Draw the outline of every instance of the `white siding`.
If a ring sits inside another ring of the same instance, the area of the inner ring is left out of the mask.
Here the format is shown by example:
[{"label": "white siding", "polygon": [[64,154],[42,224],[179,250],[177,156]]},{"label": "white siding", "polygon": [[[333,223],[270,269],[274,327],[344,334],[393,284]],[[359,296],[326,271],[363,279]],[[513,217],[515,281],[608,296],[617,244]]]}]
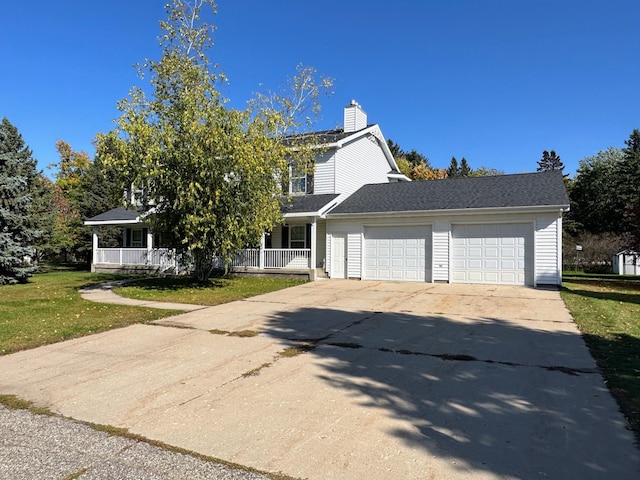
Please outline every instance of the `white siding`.
[{"label": "white siding", "polygon": [[316,224],[316,246],[317,250],[316,255],[316,268],[319,268],[326,264],[326,221],[322,220],[318,220]]},{"label": "white siding", "polygon": [[378,183],[388,183],[387,174],[390,170],[390,166],[378,141],[372,134],[359,138],[336,151],[335,167],[336,181],[336,193],[349,195],[365,184]]},{"label": "white siding", "polygon": [[330,274],[331,258],[331,236],[328,231],[328,228],[325,237],[325,258],[326,258],[324,270],[325,273]]},{"label": "white siding", "polygon": [[281,248],[282,234],[280,225],[274,227],[273,231],[271,233],[272,244],[272,248]]},{"label": "white siding", "polygon": [[328,218],[327,223],[327,259],[330,258],[330,237],[332,233],[348,234],[348,277],[362,278],[362,268],[363,254],[362,245],[363,233],[367,227],[375,226],[432,225],[432,230],[432,281],[452,282],[450,275],[452,250],[451,246],[452,236],[451,232],[452,224],[474,224],[478,225],[505,224],[529,224],[531,245],[526,254],[527,271],[534,273],[524,282],[528,284],[559,284],[561,280],[561,218],[557,213],[539,214],[477,215],[457,215],[453,217],[443,216],[391,217],[339,219]]},{"label": "white siding", "polygon": [[367,116],[361,106],[356,103],[352,103],[344,108],[344,132],[354,132],[364,128],[367,126]]},{"label": "white siding", "polygon": [[432,273],[434,282],[439,281],[449,282],[449,248],[450,226],[449,221],[439,220],[434,222],[433,227],[433,266]]},{"label": "white siding", "polygon": [[536,284],[560,284],[561,280],[561,244],[558,240],[561,229],[561,217],[553,216],[537,217],[536,222],[535,244]]},{"label": "white siding", "polygon": [[360,232],[356,233],[349,233],[347,237],[347,278],[361,278],[361,268],[362,246],[362,236]]},{"label": "white siding", "polygon": [[334,220],[326,222],[326,271],[330,273],[331,257],[331,240],[333,235],[346,235],[346,253],[348,261],[347,264],[347,278],[361,278],[361,260],[362,252],[361,248],[362,226],[358,222]]},{"label": "white siding", "polygon": [[342,193],[336,191],[335,178],[335,159],[336,149],[330,149],[317,156],[315,162],[315,168],[313,182],[313,190],[314,194],[325,194]]}]

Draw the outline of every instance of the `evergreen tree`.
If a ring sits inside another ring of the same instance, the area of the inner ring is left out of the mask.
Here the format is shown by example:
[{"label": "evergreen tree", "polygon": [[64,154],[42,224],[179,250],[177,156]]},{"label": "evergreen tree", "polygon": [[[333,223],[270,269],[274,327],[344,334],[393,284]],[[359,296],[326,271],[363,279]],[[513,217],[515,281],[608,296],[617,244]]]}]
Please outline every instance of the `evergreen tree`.
[{"label": "evergreen tree", "polygon": [[449,168],[447,170],[447,176],[450,178],[460,177],[460,167],[458,166],[458,162],[456,158],[452,157]]},{"label": "evergreen tree", "polygon": [[538,161],[538,165],[537,172],[550,171],[554,171],[558,170],[561,171],[565,168],[560,158],[554,150],[548,151],[544,150],[542,156],[541,160]]},{"label": "evergreen tree", "polygon": [[35,251],[33,246],[39,234],[35,227],[31,216],[32,200],[31,190],[37,177],[36,162],[16,127],[5,117],[0,124],[0,284],[25,283],[36,267],[28,264],[28,259],[33,258]]},{"label": "evergreen tree", "polygon": [[626,148],[621,149],[624,155],[617,178],[617,195],[620,199],[623,205],[623,226],[624,230],[633,234],[636,240],[636,247],[640,247],[640,130],[634,129],[628,140],[625,141]]},{"label": "evergreen tree", "polygon": [[461,160],[459,171],[459,175],[462,177],[467,177],[472,175],[472,170],[468,164],[467,160],[463,157]]},{"label": "evergreen tree", "polygon": [[410,164],[415,167],[422,165],[426,168],[431,168],[430,162],[428,158],[414,149],[409,152],[405,154],[405,157]]},{"label": "evergreen tree", "polygon": [[41,234],[36,240],[34,244],[35,250],[35,263],[38,264],[44,259],[50,256],[52,252],[51,242],[57,213],[54,202],[54,184],[41,173],[36,178],[31,190],[32,194],[31,217],[36,228]]},{"label": "evergreen tree", "polygon": [[389,148],[394,159],[397,159],[405,156],[405,152],[403,151],[399,145],[390,138],[388,139],[387,140],[387,144]]}]

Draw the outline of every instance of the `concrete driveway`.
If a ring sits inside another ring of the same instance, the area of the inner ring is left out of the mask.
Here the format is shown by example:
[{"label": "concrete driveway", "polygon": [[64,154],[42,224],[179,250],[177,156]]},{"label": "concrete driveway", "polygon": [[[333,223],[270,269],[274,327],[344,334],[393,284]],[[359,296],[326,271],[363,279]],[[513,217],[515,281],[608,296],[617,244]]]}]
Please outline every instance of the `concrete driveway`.
[{"label": "concrete driveway", "polygon": [[[520,287],[369,282],[332,280],[316,282],[224,305],[202,309],[146,325],[139,325],[0,357],[0,394],[14,394],[76,419],[122,427],[146,437],[247,466],[312,479],[549,478],[638,479],[640,460],[633,438],[557,292]],[[223,332],[257,331],[256,336],[234,336]]]}]

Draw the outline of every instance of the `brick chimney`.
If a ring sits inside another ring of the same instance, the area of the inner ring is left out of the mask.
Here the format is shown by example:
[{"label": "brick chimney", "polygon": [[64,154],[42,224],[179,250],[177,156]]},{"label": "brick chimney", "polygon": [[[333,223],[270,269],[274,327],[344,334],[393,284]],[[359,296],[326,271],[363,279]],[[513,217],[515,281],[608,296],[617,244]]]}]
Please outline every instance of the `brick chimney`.
[{"label": "brick chimney", "polygon": [[355,132],[364,128],[367,126],[367,116],[365,112],[359,104],[355,100],[351,100],[350,104],[344,108],[344,132],[348,133]]}]

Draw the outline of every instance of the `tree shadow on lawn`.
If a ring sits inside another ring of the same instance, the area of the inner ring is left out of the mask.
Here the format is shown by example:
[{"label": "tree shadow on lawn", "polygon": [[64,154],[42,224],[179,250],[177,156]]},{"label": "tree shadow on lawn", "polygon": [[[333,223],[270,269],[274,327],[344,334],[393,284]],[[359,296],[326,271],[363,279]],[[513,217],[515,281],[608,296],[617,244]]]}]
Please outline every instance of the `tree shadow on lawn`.
[{"label": "tree shadow on lawn", "polygon": [[200,281],[196,278],[191,276],[177,277],[154,277],[134,280],[126,283],[126,287],[134,287],[149,291],[156,291],[160,292],[165,291],[201,290],[221,288],[229,285],[231,280],[226,277],[219,277],[211,278],[205,281]]},{"label": "tree shadow on lawn", "polygon": [[[564,279],[565,283],[577,285],[584,285],[588,288],[582,289],[575,289],[571,286],[563,285],[560,289],[566,292],[599,299],[619,301],[620,302],[640,304],[640,276],[638,280],[634,279],[613,279],[574,278]],[[594,287],[602,289],[608,288],[612,291],[605,291],[589,289],[589,287]],[[619,290],[627,290],[625,293]]]},{"label": "tree shadow on lawn", "polygon": [[636,435],[636,441],[640,446],[640,339],[631,335],[619,333],[615,333],[605,336],[590,334],[583,334],[585,341],[598,360],[598,364],[606,374],[610,390],[619,403],[623,412],[629,421]]},{"label": "tree shadow on lawn", "polygon": [[[308,354],[315,357],[314,365],[323,372],[319,378],[363,408],[376,410],[394,422],[395,428],[388,433],[402,441],[408,448],[421,451],[418,461],[434,456],[449,461],[461,474],[482,471],[497,475],[521,478],[636,478],[640,462],[637,449],[579,334],[556,330],[545,322],[533,323],[531,329],[505,320],[486,318],[453,320],[442,316],[417,316],[410,313],[390,313],[302,308],[273,316],[260,331],[293,347],[305,344]],[[367,435],[367,431],[356,431],[354,440]]]},{"label": "tree shadow on lawn", "polygon": [[601,300],[609,300],[622,303],[627,303],[640,305],[640,285],[634,286],[637,290],[638,293],[628,293],[599,291],[580,289],[572,289],[565,287],[562,288],[565,292],[589,298],[593,298]]}]

